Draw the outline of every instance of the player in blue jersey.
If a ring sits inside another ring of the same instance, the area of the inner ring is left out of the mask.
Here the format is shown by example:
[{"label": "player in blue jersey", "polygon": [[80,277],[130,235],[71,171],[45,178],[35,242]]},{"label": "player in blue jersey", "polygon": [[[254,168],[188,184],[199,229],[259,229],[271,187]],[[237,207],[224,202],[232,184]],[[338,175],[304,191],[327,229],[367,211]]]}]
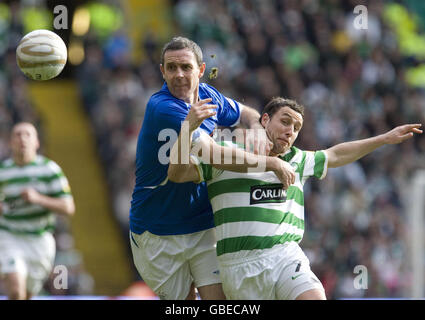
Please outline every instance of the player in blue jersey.
[{"label": "player in blue jersey", "polygon": [[[240,122],[250,128],[263,129],[258,122],[259,114],[256,110],[224,96],[214,88],[200,81],[206,67],[202,59],[202,52],[198,45],[187,38],[177,37],[165,45],[162,52],[160,69],[165,82],[161,90],[152,95],[147,105],[143,123],[138,139],[136,159],[136,182],[132,198],[130,213],[130,240],[135,266],[146,284],[162,299],[195,299],[195,286],[202,299],[224,299],[219,277],[215,249],[215,235],[211,205],[208,200],[205,182],[199,185],[192,183],[178,184],[168,181],[167,175],[170,150],[177,138],[183,121],[191,108],[199,108],[209,104],[216,110],[199,127],[211,135],[216,126],[235,126]],[[296,176],[289,165],[283,165],[275,170],[285,186],[289,186]],[[255,153],[266,154],[268,142],[264,131],[265,141],[253,141]]]}]

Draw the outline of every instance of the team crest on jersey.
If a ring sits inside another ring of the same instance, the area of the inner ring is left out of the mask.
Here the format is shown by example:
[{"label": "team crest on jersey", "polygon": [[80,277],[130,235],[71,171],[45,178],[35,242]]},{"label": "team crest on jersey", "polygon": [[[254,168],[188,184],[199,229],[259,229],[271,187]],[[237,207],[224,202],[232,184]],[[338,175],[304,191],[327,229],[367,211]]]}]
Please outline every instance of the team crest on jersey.
[{"label": "team crest on jersey", "polygon": [[283,188],[283,184],[269,184],[267,185],[261,185],[251,186],[250,193],[250,204],[267,203],[281,203],[286,201],[286,192]]}]

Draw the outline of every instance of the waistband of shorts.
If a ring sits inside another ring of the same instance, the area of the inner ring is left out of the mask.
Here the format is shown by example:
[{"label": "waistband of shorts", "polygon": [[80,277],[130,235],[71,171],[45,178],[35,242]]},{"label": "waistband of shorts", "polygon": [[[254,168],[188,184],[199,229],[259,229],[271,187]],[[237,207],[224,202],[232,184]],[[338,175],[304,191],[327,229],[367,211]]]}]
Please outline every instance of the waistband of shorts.
[{"label": "waistband of shorts", "polygon": [[[289,246],[297,243],[292,241],[281,244],[278,244],[272,247],[267,249],[247,250],[239,251],[234,253],[228,253],[217,257],[219,263],[223,266],[232,266],[240,264],[258,260],[275,254],[279,251],[284,250]],[[244,255],[246,256],[238,257],[244,251],[248,254]]]}]

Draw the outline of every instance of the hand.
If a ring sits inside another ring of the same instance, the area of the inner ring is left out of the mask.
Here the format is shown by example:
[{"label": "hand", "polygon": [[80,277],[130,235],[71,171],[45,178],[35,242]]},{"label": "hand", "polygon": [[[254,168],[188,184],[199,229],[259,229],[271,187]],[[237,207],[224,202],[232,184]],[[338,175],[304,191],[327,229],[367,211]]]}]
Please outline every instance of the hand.
[{"label": "hand", "polygon": [[260,125],[260,126],[245,130],[245,149],[247,152],[251,152],[255,154],[262,155],[269,155],[269,154],[273,147],[273,143],[269,140],[266,132],[264,128]]},{"label": "hand", "polygon": [[287,190],[291,184],[295,183],[295,172],[292,166],[287,162],[280,159],[276,157],[270,157],[268,158],[272,158],[276,159],[275,163],[275,167],[272,169],[280,181],[282,182],[284,191],[285,190]]},{"label": "hand", "polygon": [[413,137],[414,133],[420,134],[424,131],[418,128],[421,127],[421,124],[407,124],[405,125],[399,126],[384,134],[383,133],[384,140],[386,144],[397,144],[402,142],[412,137]]},{"label": "hand", "polygon": [[21,194],[22,199],[29,203],[34,204],[36,204],[37,203],[40,196],[40,192],[39,194],[35,189],[31,188],[26,188]]},{"label": "hand", "polygon": [[208,99],[201,100],[191,105],[191,107],[187,116],[185,120],[189,122],[189,129],[191,133],[193,131],[201,125],[204,120],[216,114],[216,111],[210,110],[212,109],[216,109],[218,105],[213,105],[207,104],[213,100],[210,98],[206,98]]}]

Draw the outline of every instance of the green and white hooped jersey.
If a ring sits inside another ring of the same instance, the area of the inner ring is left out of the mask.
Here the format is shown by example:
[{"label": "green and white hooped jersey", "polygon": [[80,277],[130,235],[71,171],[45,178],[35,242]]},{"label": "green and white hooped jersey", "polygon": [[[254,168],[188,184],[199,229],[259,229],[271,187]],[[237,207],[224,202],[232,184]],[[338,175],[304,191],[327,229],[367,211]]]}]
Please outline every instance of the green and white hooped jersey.
[{"label": "green and white hooped jersey", "polygon": [[[274,172],[240,173],[215,169],[210,164],[199,163],[197,167],[202,181],[207,182],[209,200],[212,206],[216,228],[217,242],[217,255],[222,259],[231,258],[236,256],[241,257],[247,256],[255,250],[271,248],[276,245],[291,241],[300,242],[304,233],[304,204],[303,185],[309,177],[314,176],[320,179],[325,177],[327,170],[327,154],[323,151],[303,151],[293,146],[282,158],[294,167],[296,174],[295,183],[284,191],[280,182]],[[229,145],[236,146],[230,142]]]},{"label": "green and white hooped jersey", "polygon": [[3,204],[3,213],[0,217],[0,229],[20,234],[41,234],[46,231],[53,231],[55,222],[55,216],[52,212],[41,206],[29,203],[23,200],[20,195],[24,189],[31,187],[44,195],[52,197],[70,197],[71,193],[68,181],[61,169],[55,162],[41,155],[37,155],[36,159],[32,162],[23,166],[16,165],[12,159],[8,159],[0,163],[0,200]]}]

